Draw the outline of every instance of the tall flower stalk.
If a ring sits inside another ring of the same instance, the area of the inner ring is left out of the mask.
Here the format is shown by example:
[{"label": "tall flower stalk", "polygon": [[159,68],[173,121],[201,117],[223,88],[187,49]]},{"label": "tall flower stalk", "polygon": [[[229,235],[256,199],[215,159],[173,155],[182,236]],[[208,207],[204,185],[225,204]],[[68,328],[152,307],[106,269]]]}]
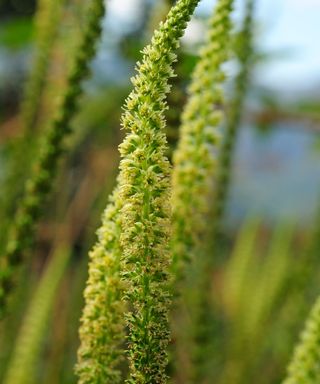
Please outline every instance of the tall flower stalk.
[{"label": "tall flower stalk", "polygon": [[233,0],[219,0],[210,21],[208,39],[200,53],[200,57],[192,76],[192,80],[188,90],[189,98],[182,115],[182,124],[180,130],[180,139],[173,157],[174,166],[172,179],[173,183],[173,194],[172,198],[173,210],[173,268],[178,277],[183,271],[184,262],[195,257],[196,249],[199,244],[207,226],[206,218],[213,186],[212,182],[216,166],[216,162],[214,150],[218,143],[218,127],[222,121],[223,115],[221,108],[224,103],[222,85],[225,79],[225,74],[222,66],[228,57],[228,53],[231,25],[230,16]]},{"label": "tall flower stalk", "polygon": [[80,330],[81,344],[78,355],[77,371],[80,383],[118,383],[121,377],[118,367],[122,354],[119,345],[123,338],[122,319],[125,301],[131,304],[126,314],[126,320],[129,331],[128,338],[129,377],[127,381],[131,383],[166,383],[167,347],[169,340],[168,310],[170,305],[170,298],[168,288],[168,267],[169,263],[168,242],[170,223],[170,166],[165,154],[167,148],[164,130],[165,126],[164,112],[167,107],[166,94],[171,90],[168,81],[173,75],[172,65],[175,60],[180,38],[199,0],[179,0],[169,13],[166,20],[154,34],[151,43],[143,51],[143,59],[137,66],[138,73],[132,80],[134,88],[126,101],[122,121],[123,127],[129,132],[120,148],[121,158],[118,185],[104,216],[102,227],[99,231],[99,241],[91,255],[89,270],[89,278],[85,292],[85,303]]},{"label": "tall flower stalk", "polygon": [[129,332],[128,340],[129,346],[129,365],[130,371],[128,383],[166,383],[168,378],[165,371],[168,361],[167,348],[170,338],[168,315],[170,305],[169,274],[170,192],[170,166],[165,154],[167,148],[164,130],[165,126],[164,112],[167,106],[165,96],[169,91],[168,79],[174,75],[172,65],[175,60],[180,38],[198,2],[181,0],[170,10],[166,21],[154,35],[150,45],[145,48],[142,62],[137,65],[138,74],[133,79],[134,89],[127,99],[122,122],[123,127],[130,131],[120,148],[121,157],[120,170],[120,197],[125,202],[119,214],[122,228],[120,240],[123,251],[122,260],[122,274],[126,290],[126,298],[132,308],[126,315]]},{"label": "tall flower stalk", "polygon": [[11,291],[14,281],[14,275],[15,267],[21,263],[24,254],[31,245],[34,237],[35,226],[41,214],[44,204],[53,184],[53,180],[57,170],[58,162],[63,152],[64,140],[70,131],[70,122],[77,110],[79,96],[82,92],[81,82],[88,74],[90,61],[95,53],[96,42],[101,32],[100,22],[104,13],[104,0],[93,0],[87,13],[87,23],[84,28],[82,37],[75,55],[67,80],[66,90],[62,97],[60,105],[48,128],[31,176],[26,184],[25,192],[14,220],[7,244],[6,250],[0,261],[0,313],[5,308],[7,294]]},{"label": "tall flower stalk", "polygon": [[253,39],[252,37],[254,0],[247,0],[246,4],[245,17],[243,23],[242,29],[237,37],[236,46],[236,55],[240,68],[235,80],[234,90],[234,94],[227,112],[225,132],[219,155],[218,170],[215,186],[214,205],[211,219],[213,224],[213,241],[215,241],[224,212],[228,195],[230,181],[232,160],[239,126],[241,119],[250,73],[250,69],[252,64],[253,48],[252,49]]}]

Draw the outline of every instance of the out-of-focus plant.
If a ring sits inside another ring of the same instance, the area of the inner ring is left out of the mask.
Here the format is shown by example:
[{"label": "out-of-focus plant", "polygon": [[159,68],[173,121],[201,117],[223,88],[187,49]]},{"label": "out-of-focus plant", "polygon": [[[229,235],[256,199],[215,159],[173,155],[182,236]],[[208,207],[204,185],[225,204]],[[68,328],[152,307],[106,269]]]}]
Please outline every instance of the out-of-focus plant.
[{"label": "out-of-focus plant", "polygon": [[[292,246],[293,230],[292,224],[281,224],[276,228],[266,255],[263,249],[263,240],[259,234],[261,225],[255,218],[248,220],[243,227],[235,245],[233,253],[226,268],[223,288],[226,314],[229,318],[229,332],[227,354],[228,358],[222,379],[223,383],[234,382],[245,383],[249,376],[252,381],[254,369],[258,367],[265,352],[266,346],[265,338],[272,329],[269,322],[279,314],[279,300],[283,298],[283,293],[286,288],[290,273],[290,259]],[[246,349],[246,356],[241,355],[242,349]]]},{"label": "out-of-focus plant", "polygon": [[37,114],[39,110],[39,105],[41,101],[41,97],[46,78],[48,68],[51,57],[53,43],[55,39],[57,32],[61,15],[61,11],[65,0],[59,0],[55,1],[51,0],[40,0],[38,4],[38,8],[35,19],[35,32],[36,36],[35,41],[35,52],[30,74],[25,87],[21,111],[21,116],[24,127],[25,135],[36,128]]},{"label": "out-of-focus plant", "polygon": [[35,226],[41,214],[46,198],[52,187],[55,174],[56,174],[58,161],[62,155],[65,136],[70,132],[70,122],[77,109],[79,96],[81,93],[81,82],[88,74],[90,61],[95,53],[95,44],[101,32],[100,22],[104,12],[104,5],[103,1],[97,0],[91,4],[88,11],[87,18],[87,23],[83,31],[83,35],[78,48],[75,52],[75,56],[69,73],[65,92],[62,97],[60,106],[57,111],[44,137],[44,141],[41,146],[38,157],[35,161],[34,170],[27,183],[25,193],[19,206],[9,237],[5,253],[0,260],[1,271],[0,278],[0,307],[3,312],[6,302],[8,293],[11,291],[14,281],[15,267],[20,264],[22,260],[22,256],[31,245],[34,234]]},{"label": "out-of-focus plant", "polygon": [[[64,270],[72,255],[74,245],[83,230],[83,226],[87,220],[95,199],[98,191],[92,188],[95,178],[93,172],[88,172],[83,179],[71,201],[66,203],[68,207],[63,206],[64,216],[64,223],[61,224],[53,245],[48,266],[44,271],[40,282],[30,303],[29,308],[15,342],[15,349],[12,356],[7,379],[10,382],[38,382],[39,378],[35,377],[38,367],[44,364],[43,356],[47,337],[56,325],[52,322],[57,318],[51,315],[53,311],[52,304],[56,301],[62,287],[58,288],[58,279],[61,279]],[[67,355],[61,345],[59,357],[52,361],[54,368],[50,370],[43,366],[41,380],[50,383],[58,383],[61,376],[61,368],[59,364],[63,365]],[[6,316],[3,332],[6,337],[4,341],[15,339],[13,334],[6,335],[12,326]],[[74,301],[64,310],[60,308],[58,318],[61,322],[64,311],[70,317],[69,310],[74,309]],[[59,341],[55,338],[51,349],[54,354],[55,347],[59,348]],[[72,321],[72,328],[76,331],[78,323],[78,316]],[[73,360],[68,366],[68,370],[72,373]],[[78,288],[76,301],[79,301],[80,292]],[[61,323],[57,323],[59,330],[63,328]],[[24,377],[24,371],[31,373]],[[68,280],[69,276],[65,276],[64,281]],[[64,292],[64,299],[69,295]],[[22,298],[14,296],[15,300]],[[63,256],[66,261],[63,263]],[[70,223],[67,227],[65,223]],[[109,170],[104,168],[105,172]]]},{"label": "out-of-focus plant", "polygon": [[7,162],[3,186],[0,195],[0,209],[3,213],[4,217],[0,224],[0,252],[4,252],[5,244],[4,244],[7,237],[12,215],[13,215],[17,204],[17,200],[22,197],[25,182],[30,172],[30,164],[36,151],[38,114],[41,106],[43,90],[46,83],[49,65],[52,58],[52,52],[58,29],[63,7],[63,1],[42,0],[38,2],[37,10],[34,19],[34,27],[35,31],[33,60],[30,73],[24,86],[24,94],[20,113],[21,137],[17,138],[11,145],[10,156]]},{"label": "out-of-focus plant", "polygon": [[[207,325],[212,321],[207,307],[203,314],[200,306],[206,306],[203,302],[204,296],[209,294],[205,275],[200,272],[207,269],[207,264],[204,260],[207,256],[208,249],[203,243],[207,242],[209,233],[208,229],[210,225],[208,220],[209,204],[213,191],[213,178],[216,168],[216,155],[215,151],[218,146],[218,128],[223,118],[222,106],[224,102],[222,87],[225,77],[223,65],[228,58],[231,26],[230,19],[233,1],[219,0],[210,19],[207,40],[200,53],[200,57],[193,71],[191,83],[188,89],[188,99],[181,118],[180,136],[176,150],[173,155],[173,162],[174,166],[172,175],[173,189],[172,203],[173,209],[173,236],[171,244],[173,255],[173,263],[172,268],[175,281],[180,285],[180,279],[186,275],[186,260],[190,261],[196,265],[191,267],[192,280],[188,279],[186,286],[191,286],[191,290],[199,290],[200,295],[192,304],[191,312],[196,312],[198,316],[192,316],[192,323],[191,330],[193,337],[190,374],[192,382],[201,383],[208,379],[206,367],[209,358],[207,342],[212,339],[202,334],[208,331]],[[180,333],[181,326],[177,325],[177,344],[176,353],[179,357],[179,339],[185,338]],[[176,368],[178,377],[183,369],[182,364],[178,362]]]},{"label": "out-of-focus plant", "polygon": [[17,337],[11,360],[9,364],[7,373],[4,379],[4,384],[33,384],[38,382],[37,375],[37,362],[41,350],[44,333],[47,328],[47,323],[49,319],[50,312],[57,288],[66,268],[69,258],[70,250],[60,247],[53,255],[39,284],[33,297],[22,324],[21,328]]},{"label": "out-of-focus plant", "polygon": [[254,254],[254,248],[259,227],[259,219],[253,217],[246,220],[246,222],[242,226],[232,253],[227,269],[225,273],[224,282],[226,294],[226,299],[228,302],[228,306],[229,310],[238,312],[238,306],[242,298],[246,296],[247,292],[242,291],[248,289],[247,281],[252,270],[252,257]]},{"label": "out-of-focus plant", "polygon": [[[213,260],[217,255],[212,253],[212,249],[209,244],[213,244],[214,250],[219,250],[216,233],[222,217],[222,204],[226,200],[228,175],[230,171],[230,166],[234,143],[236,139],[236,131],[238,127],[243,107],[245,92],[247,86],[249,69],[251,62],[251,38],[253,2],[249,0],[246,4],[245,14],[241,31],[237,37],[236,53],[239,63],[239,72],[236,78],[231,102],[226,112],[225,132],[223,138],[222,144],[219,148],[218,164],[216,174],[210,174],[214,179],[214,187],[211,193],[213,204],[213,211],[210,211],[210,220],[207,225],[207,231],[211,233],[211,239],[207,236],[200,239],[205,242],[206,246],[202,246],[202,252],[198,247],[197,256],[197,268],[193,269],[192,277],[188,284],[193,292],[190,301],[191,320],[190,331],[193,336],[191,351],[192,370],[193,382],[206,382],[212,380],[217,373],[214,368],[218,360],[214,348],[219,348],[219,338],[216,334],[220,321],[217,312],[219,308],[215,307],[212,292],[212,283],[214,272],[213,266],[217,264]],[[210,199],[207,196],[207,206]],[[206,232],[202,230],[202,236]],[[244,265],[244,270],[248,267]]]},{"label": "out-of-focus plant", "polygon": [[242,114],[252,65],[254,49],[253,48],[253,30],[253,14],[254,0],[248,0],[246,3],[245,17],[243,22],[242,29],[236,37],[234,44],[236,57],[239,67],[239,71],[236,77],[231,101],[227,107],[226,120],[223,138],[221,147],[219,151],[217,176],[215,182],[215,189],[213,203],[213,210],[211,218],[213,229],[212,237],[214,243],[224,214],[228,194],[231,174],[231,170],[233,155]]},{"label": "out-of-focus plant", "polygon": [[172,241],[173,259],[173,271],[178,276],[183,274],[184,265],[186,260],[192,260],[196,257],[197,249],[206,231],[208,210],[208,202],[211,196],[213,175],[216,168],[216,161],[214,151],[217,145],[218,137],[218,127],[222,121],[223,115],[221,109],[223,102],[222,84],[225,78],[225,74],[222,66],[228,57],[229,40],[231,27],[230,14],[233,2],[229,0],[220,0],[217,4],[211,20],[207,44],[203,48],[200,54],[200,58],[194,70],[191,83],[188,90],[189,98],[182,114],[181,119],[180,137],[178,145],[173,157],[174,168],[172,177],[173,187],[172,203],[173,207],[173,237]]}]

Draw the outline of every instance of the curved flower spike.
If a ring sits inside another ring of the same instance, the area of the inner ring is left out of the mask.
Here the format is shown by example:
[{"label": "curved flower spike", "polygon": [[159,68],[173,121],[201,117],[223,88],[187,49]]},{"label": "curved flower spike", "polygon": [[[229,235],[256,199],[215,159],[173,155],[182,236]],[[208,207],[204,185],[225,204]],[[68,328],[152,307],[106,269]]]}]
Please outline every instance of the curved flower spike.
[{"label": "curved flower spike", "polygon": [[172,65],[176,58],[175,52],[178,47],[179,40],[199,0],[179,0],[169,13],[166,22],[160,24],[159,30],[155,32],[151,42],[143,51],[143,60],[136,65],[138,73],[132,80],[134,89],[126,100],[122,121],[123,127],[129,131],[124,141],[120,146],[121,159],[118,186],[106,213],[99,234],[99,242],[91,255],[88,284],[85,293],[85,304],[80,331],[81,345],[79,351],[79,362],[77,368],[80,383],[118,383],[121,379],[118,367],[122,354],[119,344],[124,338],[122,322],[123,308],[119,298],[126,299],[130,304],[130,311],[126,315],[127,324],[129,329],[128,341],[129,349],[129,383],[166,383],[167,347],[169,340],[168,310],[170,305],[170,299],[167,285],[169,256],[168,255],[170,185],[170,167],[165,155],[166,150],[165,125],[166,94],[171,90],[168,81],[173,75]]},{"label": "curved flower spike", "polygon": [[127,100],[122,121],[123,127],[130,131],[120,148],[121,157],[120,170],[120,196],[124,203],[120,216],[122,229],[121,235],[123,279],[126,286],[126,296],[132,307],[131,311],[127,314],[130,374],[128,382],[137,384],[166,383],[167,347],[170,338],[168,319],[168,312],[170,305],[168,282],[169,257],[168,248],[170,225],[170,165],[165,155],[167,148],[164,130],[165,126],[164,112],[167,107],[165,96],[169,91],[168,79],[173,76],[172,64],[176,59],[175,51],[178,47],[178,41],[185,29],[198,1],[179,0],[169,13],[166,22],[161,24],[159,30],[155,32],[150,45],[145,48],[143,60],[137,67],[138,74],[132,79],[134,89]]}]

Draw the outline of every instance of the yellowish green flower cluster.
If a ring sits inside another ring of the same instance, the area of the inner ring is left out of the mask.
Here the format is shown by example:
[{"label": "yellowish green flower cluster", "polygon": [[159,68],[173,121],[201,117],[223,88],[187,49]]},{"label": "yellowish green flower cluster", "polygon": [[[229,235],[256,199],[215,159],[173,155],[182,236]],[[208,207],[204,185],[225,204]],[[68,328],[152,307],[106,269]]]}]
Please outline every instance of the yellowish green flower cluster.
[{"label": "yellowish green flower cluster", "polygon": [[120,149],[122,158],[120,166],[120,195],[124,203],[121,213],[121,234],[123,279],[126,284],[126,297],[133,309],[127,314],[130,372],[129,383],[143,384],[152,383],[166,383],[167,347],[170,338],[168,319],[170,300],[168,282],[169,257],[168,248],[170,225],[170,166],[165,154],[167,148],[164,130],[165,126],[164,113],[166,106],[165,96],[169,91],[168,79],[173,76],[172,64],[176,58],[175,51],[178,47],[178,42],[198,2],[181,0],[170,11],[166,21],[154,35],[151,44],[145,48],[142,62],[138,64],[138,75],[133,79],[134,89],[127,100],[122,122],[123,126],[130,131]]},{"label": "yellowish green flower cluster", "polygon": [[213,179],[216,167],[216,162],[214,150],[218,143],[218,129],[223,117],[222,107],[224,102],[223,97],[222,86],[225,76],[222,66],[228,57],[229,41],[231,25],[230,16],[233,0],[219,0],[210,22],[208,40],[200,54],[200,58],[192,76],[191,84],[188,91],[189,99],[182,115],[182,123],[179,143],[173,158],[174,165],[173,176],[173,196],[172,200],[173,208],[173,269],[178,276],[182,273],[184,261],[194,257],[196,244],[200,243],[202,234],[206,233],[205,229],[207,225],[206,218],[210,204],[210,199],[213,186]]},{"label": "yellowish green flower cluster", "polygon": [[[129,131],[120,149],[121,157],[118,186],[110,204],[106,211],[101,229],[99,231],[99,242],[91,254],[88,283],[85,292],[86,303],[83,314],[80,332],[81,343],[77,371],[80,383],[117,383],[121,379],[118,367],[122,356],[120,342],[125,340],[121,315],[127,319],[128,333],[129,383],[164,383],[168,380],[165,371],[167,363],[167,347],[169,339],[168,311],[170,304],[168,285],[168,268],[169,263],[168,242],[170,227],[170,166],[165,154],[167,148],[164,130],[165,124],[166,95],[170,89],[168,81],[173,75],[172,65],[175,60],[179,41],[199,0],[179,0],[169,13],[166,22],[161,24],[159,30],[155,32],[151,42],[143,51],[143,59],[137,66],[138,73],[132,80],[134,87],[126,102],[122,119],[122,126]],[[127,301],[129,310],[125,316],[123,306]]]},{"label": "yellowish green flower cluster", "polygon": [[96,49],[96,42],[101,32],[100,22],[104,14],[104,0],[93,0],[88,10],[86,22],[78,49],[77,48],[67,80],[66,90],[61,99],[61,104],[47,131],[31,176],[27,182],[24,196],[19,204],[19,208],[13,223],[5,254],[0,258],[0,313],[4,309],[7,297],[14,283],[14,275],[15,267],[21,263],[24,254],[30,247],[34,238],[35,226],[42,212],[47,197],[52,187],[59,160],[63,152],[64,140],[70,130],[70,122],[77,109],[79,97],[82,91],[81,82],[88,74],[90,61],[94,56]]}]

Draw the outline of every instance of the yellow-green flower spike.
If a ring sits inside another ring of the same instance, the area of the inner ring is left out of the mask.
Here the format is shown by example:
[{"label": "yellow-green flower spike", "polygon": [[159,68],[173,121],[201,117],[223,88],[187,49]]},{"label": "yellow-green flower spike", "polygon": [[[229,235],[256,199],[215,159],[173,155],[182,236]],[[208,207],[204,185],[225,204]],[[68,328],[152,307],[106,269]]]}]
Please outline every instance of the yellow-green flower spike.
[{"label": "yellow-green flower spike", "polygon": [[180,38],[198,2],[194,0],[180,0],[171,9],[165,22],[160,24],[159,30],[155,32],[151,42],[143,51],[144,57],[137,67],[138,74],[132,79],[134,89],[127,99],[122,120],[123,127],[129,132],[120,149],[122,159],[120,165],[120,197],[123,201],[124,205],[120,212],[121,227],[122,265],[122,275],[126,290],[126,298],[132,308],[126,315],[129,332],[128,338],[129,350],[129,377],[127,382],[136,384],[167,383],[166,365],[168,361],[167,348],[170,337],[168,318],[168,311],[170,306],[169,281],[168,271],[170,259],[168,249],[170,226],[170,166],[165,154],[167,148],[164,130],[165,124],[166,95],[169,91],[168,79],[173,76],[172,64],[176,59],[175,51],[178,47]]},{"label": "yellow-green flower spike", "polygon": [[233,0],[219,0],[210,21],[208,40],[200,53],[200,57],[192,76],[191,84],[188,89],[189,99],[183,112],[179,143],[173,157],[174,166],[173,173],[173,239],[172,244],[174,256],[173,267],[175,274],[180,275],[183,269],[183,265],[186,260],[193,258],[196,244],[200,241],[201,234],[205,233],[206,223],[205,217],[207,214],[213,185],[212,185],[216,164],[214,149],[218,142],[217,135],[217,128],[222,121],[223,115],[221,108],[224,102],[223,97],[222,86],[225,76],[222,65],[227,60],[231,25],[230,16]]},{"label": "yellow-green flower spike", "polygon": [[68,75],[66,89],[61,100],[61,104],[52,120],[44,138],[39,155],[35,162],[33,172],[26,184],[25,193],[19,205],[18,211],[14,220],[5,253],[0,259],[0,313],[4,310],[7,296],[14,284],[14,272],[17,266],[22,262],[23,256],[31,245],[34,237],[35,226],[41,215],[47,197],[52,187],[59,160],[63,152],[64,140],[70,131],[70,122],[77,109],[79,97],[82,91],[81,82],[89,73],[89,64],[95,53],[95,44],[101,32],[100,22],[104,14],[104,0],[93,0],[87,12],[86,24],[78,48],[75,53],[70,71]]},{"label": "yellow-green flower spike", "polygon": [[168,79],[173,76],[172,65],[176,58],[175,51],[178,46],[178,42],[199,0],[179,0],[169,13],[167,20],[154,35],[151,44],[144,49],[142,62],[138,64],[138,75],[133,79],[134,89],[127,99],[122,120],[123,127],[129,131],[124,143],[119,147],[122,157],[117,187],[105,212],[102,225],[98,232],[99,241],[90,255],[89,277],[85,291],[85,306],[81,322],[80,333],[81,345],[78,352],[78,363],[76,369],[80,383],[118,383],[122,380],[119,365],[124,354],[121,344],[125,341],[124,328],[125,297],[130,303],[132,311],[127,314],[130,369],[128,382],[141,383],[166,383],[165,369],[167,362],[166,348],[169,338],[167,315],[169,304],[169,296],[166,288],[168,257],[167,248],[169,225],[169,190],[170,168],[164,153],[166,149],[164,112],[166,108],[165,97],[169,90]]}]

